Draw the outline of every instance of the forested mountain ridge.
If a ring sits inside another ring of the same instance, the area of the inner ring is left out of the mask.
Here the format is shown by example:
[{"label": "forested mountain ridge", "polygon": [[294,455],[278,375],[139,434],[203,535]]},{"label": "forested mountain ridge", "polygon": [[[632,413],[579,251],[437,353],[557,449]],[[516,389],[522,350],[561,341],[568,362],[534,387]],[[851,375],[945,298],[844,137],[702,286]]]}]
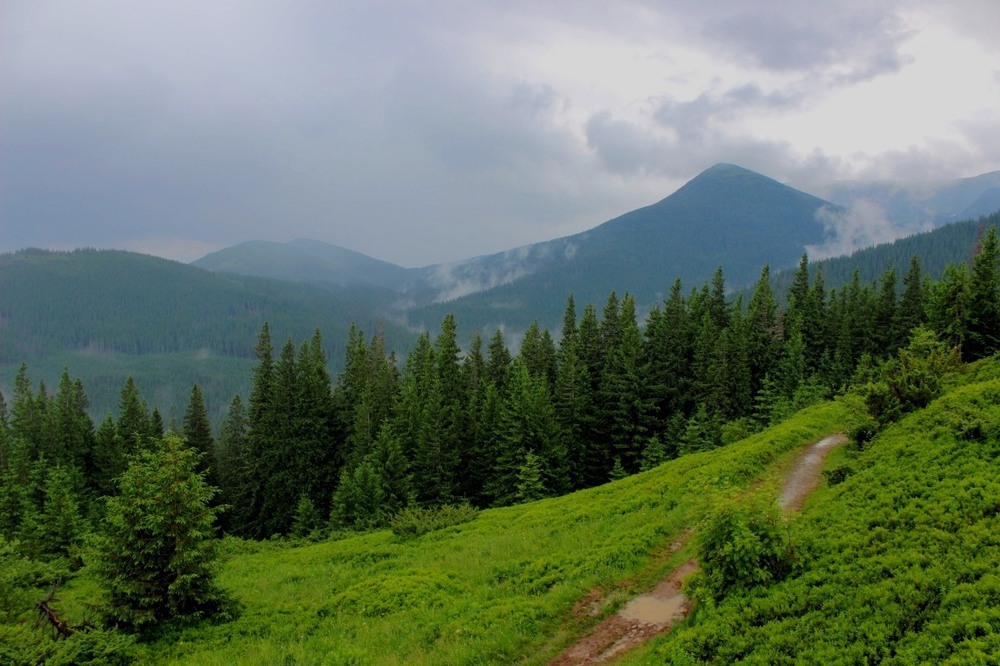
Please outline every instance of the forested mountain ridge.
[{"label": "forested mountain ridge", "polygon": [[125,376],[133,374],[163,408],[182,406],[192,383],[219,388],[210,392],[215,408],[221,410],[236,391],[247,385],[254,356],[253,341],[263,322],[271,321],[276,337],[307,338],[318,328],[331,331],[326,350],[336,363],[343,358],[347,330],[353,321],[371,330],[381,328],[392,345],[405,349],[414,335],[378,316],[376,305],[393,297],[375,288],[349,289],[297,284],[277,280],[221,274],[151,256],[122,251],[85,249],[71,252],[28,250],[0,256],[0,387],[10,387],[18,365],[28,363],[53,385],[64,365],[73,366],[91,388],[94,405],[101,414],[117,403],[117,393]]},{"label": "forested mountain ridge", "polygon": [[[555,328],[566,293],[573,291],[581,302],[598,302],[613,289],[632,292],[641,310],[664,298],[674,277],[691,285],[708,279],[716,267],[722,266],[730,286],[748,288],[765,262],[776,271],[792,267],[805,247],[822,245],[829,232],[815,216],[821,208],[835,215],[845,212],[833,203],[788,187],[768,177],[731,164],[714,165],[660,202],[632,211],[582,233],[457,262],[417,268],[404,268],[319,242],[301,240],[288,243],[247,243],[221,250],[194,263],[217,270],[340,284],[374,283],[398,292],[390,317],[404,319],[418,329],[433,329],[447,311],[457,314],[463,333],[500,327],[518,334],[534,320]],[[899,229],[923,229],[1000,210],[1000,172],[965,179],[910,188],[892,183],[842,183],[830,188],[831,200],[845,205],[874,204]],[[926,255],[929,274],[939,275],[932,253]]]},{"label": "forested mountain ridge", "polygon": [[718,164],[704,171],[673,194],[656,203],[621,215],[585,232],[452,263],[406,269],[327,244],[300,240],[285,244],[257,242],[243,243],[205,256],[193,264],[216,270],[341,284],[366,283],[392,287],[421,301],[446,301],[506,285],[517,285],[537,274],[541,280],[522,288],[530,292],[538,285],[551,290],[560,301],[572,288],[600,298],[612,289],[631,289],[641,300],[665,293],[665,286],[677,276],[688,282],[707,279],[719,264],[740,283],[750,283],[762,264],[792,265],[804,245],[823,241],[823,227],[814,217],[819,208],[833,205],[762,175],[732,164]]},{"label": "forested mountain ridge", "polygon": [[311,240],[298,239],[285,243],[262,241],[248,241],[208,254],[193,262],[192,265],[217,272],[250,275],[296,281],[334,284],[344,286],[372,286],[397,291],[405,291],[408,284],[416,278],[414,271],[341,247]]},{"label": "forested mountain ridge", "polygon": [[[863,284],[877,279],[892,267],[898,273],[904,272],[914,258],[919,258],[923,274],[932,279],[939,279],[949,265],[969,264],[973,259],[983,235],[988,228],[1000,226],[1000,212],[993,212],[983,217],[951,223],[938,228],[859,250],[849,255],[809,262],[810,274],[815,275],[818,271],[822,272],[825,284],[829,287],[843,287],[851,282],[856,270]],[[798,269],[788,268],[777,272],[774,277],[775,290],[783,296],[787,295],[788,290]],[[749,297],[749,288],[743,292]]]},{"label": "forested mountain ridge", "polygon": [[719,164],[709,169],[660,202],[623,215],[580,234],[526,248],[527,257],[552,257],[524,276],[501,285],[447,302],[409,310],[405,315],[412,324],[428,327],[446,312],[454,312],[468,326],[485,330],[500,326],[516,331],[524,330],[534,319],[547,326],[555,326],[566,294],[573,292],[579,302],[598,302],[612,290],[631,293],[642,310],[665,298],[675,277],[690,285],[706,281],[721,265],[730,284],[750,285],[765,263],[777,268],[794,265],[806,245],[822,243],[825,231],[816,214],[822,208],[836,209],[829,203],[736,165]]},{"label": "forested mountain ridge", "polygon": [[[899,630],[915,612],[933,626],[945,626],[957,607],[980,610],[943,570],[913,571],[909,559],[880,561],[854,555],[870,541],[905,544],[895,529],[901,524],[925,538],[958,530],[964,534],[941,552],[957,565],[968,565],[961,543],[991,534],[1000,490],[981,463],[995,458],[1000,332],[1000,237],[986,228],[970,265],[950,265],[938,281],[925,280],[915,257],[900,284],[891,268],[876,282],[829,289],[803,260],[781,308],[765,265],[748,300],[728,297],[721,271],[685,296],[679,280],[640,327],[633,296],[610,293],[601,312],[567,299],[558,345],[546,329],[530,326],[515,357],[499,331],[460,350],[454,315],[445,316],[435,339],[425,332],[399,365],[383,334],[349,329],[343,372],[332,377],[321,333],[275,345],[266,321],[257,336],[253,380],[245,399],[234,395],[218,438],[212,431],[200,386],[193,386],[183,418],[168,424],[130,377],[121,389],[118,413],[94,424],[84,383],[64,370],[54,391],[19,369],[8,402],[0,400],[0,565],[0,618],[0,659],[29,664],[72,648],[72,664],[110,654],[123,663],[158,638],[168,650],[216,650],[221,644],[182,646],[178,632],[213,631],[203,620],[238,622],[241,606],[216,583],[217,526],[233,537],[231,552],[260,551],[246,540],[339,539],[350,533],[387,527],[379,554],[349,558],[322,605],[309,611],[324,631],[316,639],[340,653],[357,640],[349,618],[374,618],[475,599],[475,612],[441,643],[442,622],[455,623],[435,614],[420,647],[394,641],[391,647],[418,661],[413,649],[445,653],[504,655],[503,661],[549,650],[562,640],[556,625],[594,584],[612,585],[624,575],[652,576],[636,569],[673,541],[681,549],[693,527],[705,576],[693,592],[723,618],[784,581],[815,587],[811,574],[796,583],[802,563],[773,509],[731,501],[732,493],[767,493],[764,478],[784,453],[834,429],[848,430],[858,452],[873,448],[958,383],[981,382],[930,417],[942,455],[922,455],[916,484],[936,490],[943,479],[970,504],[955,517],[939,510],[929,530],[919,501],[898,519],[885,519],[900,493],[873,495],[870,480],[840,508],[835,520],[856,521],[857,499],[878,500],[864,517],[870,529],[837,529],[836,534],[864,534],[863,542],[847,549],[807,535],[807,556],[840,563],[840,582],[809,608],[822,620],[867,575],[890,613],[864,634],[868,660],[900,648],[949,655],[955,643],[929,634],[913,644]],[[566,527],[559,522],[533,535],[531,551],[513,550],[515,560],[475,564],[476,580],[467,579],[468,562],[400,565],[398,554],[415,552],[385,539],[430,541],[476,529],[478,511],[560,496],[654,469],[679,458],[666,484],[633,494],[613,510],[590,507],[570,520],[600,529],[602,543],[545,542]],[[24,621],[30,595],[59,577],[100,592],[100,625],[63,621],[51,607],[55,592],[35,604],[65,642],[48,642]],[[778,648],[789,596],[779,596],[754,611],[761,614],[761,655]],[[683,652],[713,658],[746,650],[742,639],[727,647],[712,628],[687,637]],[[870,456],[832,470],[831,480],[856,489],[871,462]],[[857,645],[853,621],[821,633],[836,650]],[[252,624],[276,622],[260,596],[250,599]],[[530,618],[500,633],[507,612]],[[898,484],[905,485],[913,466],[895,463]],[[870,614],[870,598],[862,594],[852,608]],[[540,646],[537,626],[558,637]],[[802,417],[783,423],[791,414],[812,404]],[[907,566],[902,582],[894,575],[902,561]],[[621,531],[626,513],[635,530]],[[492,644],[495,635],[514,644]]]}]

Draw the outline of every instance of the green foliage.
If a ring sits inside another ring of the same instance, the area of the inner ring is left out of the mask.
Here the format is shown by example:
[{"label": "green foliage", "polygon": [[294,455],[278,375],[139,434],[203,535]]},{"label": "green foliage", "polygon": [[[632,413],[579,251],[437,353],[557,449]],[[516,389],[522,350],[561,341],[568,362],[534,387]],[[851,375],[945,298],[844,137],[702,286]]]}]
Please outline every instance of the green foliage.
[{"label": "green foliage", "polygon": [[516,486],[516,502],[528,502],[537,500],[546,496],[545,488],[542,477],[542,461],[533,451],[526,451],[524,460],[518,472]]},{"label": "green foliage", "polygon": [[291,537],[300,539],[312,536],[320,526],[322,521],[319,513],[312,501],[306,494],[301,494],[295,512],[294,518],[290,534]]},{"label": "green foliage", "polygon": [[403,510],[394,515],[390,521],[390,526],[393,533],[402,537],[414,537],[438,530],[472,521],[478,516],[479,510],[468,504],[444,505],[432,508],[410,507]]},{"label": "green foliage", "polygon": [[640,462],[640,471],[647,471],[665,462],[668,458],[666,448],[660,438],[655,435],[649,438],[643,452]]},{"label": "green foliage", "polygon": [[901,415],[926,406],[941,393],[943,380],[947,372],[957,369],[957,360],[930,330],[918,327],[913,333],[909,346],[899,352],[898,358],[887,361],[882,370],[883,381],[868,386],[866,400],[869,414],[879,423],[884,424],[898,419]]},{"label": "green foliage", "polygon": [[96,553],[93,568],[107,590],[107,602],[103,610],[111,624],[137,630],[173,617],[210,617],[223,611],[224,597],[213,581],[216,562],[214,531],[216,509],[208,506],[215,492],[196,471],[199,455],[176,437],[168,436],[133,458],[119,481],[120,495],[107,499],[107,511],[102,534],[95,539]]},{"label": "green foliage", "polygon": [[766,506],[743,499],[726,501],[714,510],[699,534],[698,545],[698,558],[703,570],[705,590],[718,600],[733,594],[743,593],[752,588],[782,579],[790,570],[794,557],[794,550],[789,540],[784,522],[777,508],[772,505]]},{"label": "green foliage", "polygon": [[140,654],[135,637],[115,630],[88,629],[76,631],[67,638],[55,640],[47,634],[27,625],[0,626],[0,664],[44,664],[48,666],[126,666],[136,663]]},{"label": "green foliage", "polygon": [[0,534],[0,624],[14,622],[32,610],[37,590],[57,580],[61,573],[56,567],[23,557],[19,542],[7,540]]},{"label": "green foliage", "polygon": [[[869,447],[847,458],[852,472],[818,496],[814,505],[790,524],[799,557],[792,571],[782,580],[767,587],[732,593],[715,605],[703,605],[692,620],[637,655],[629,663],[834,663],[951,664],[994,662],[1000,645],[1000,582],[996,574],[1000,545],[995,537],[1000,527],[1000,380],[991,379],[955,389],[884,429]],[[986,377],[997,372],[997,360],[992,359],[973,374]]]}]

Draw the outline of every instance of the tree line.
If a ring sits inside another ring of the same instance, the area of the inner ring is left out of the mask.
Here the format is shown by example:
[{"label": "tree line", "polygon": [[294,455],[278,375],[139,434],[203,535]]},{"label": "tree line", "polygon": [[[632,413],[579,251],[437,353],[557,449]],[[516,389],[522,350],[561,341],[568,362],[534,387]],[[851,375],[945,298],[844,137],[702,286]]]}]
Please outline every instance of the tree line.
[{"label": "tree line", "polygon": [[992,228],[983,237],[971,267],[952,264],[935,283],[924,276],[915,257],[901,279],[892,266],[872,283],[862,283],[857,272],[846,286],[827,290],[821,270],[812,275],[804,255],[780,309],[766,266],[748,298],[729,299],[721,269],[710,282],[686,292],[677,280],[666,299],[648,312],[641,327],[633,297],[611,292],[600,313],[589,303],[580,313],[570,295],[559,335],[532,324],[513,355],[500,329],[487,340],[476,334],[463,352],[457,339],[455,316],[446,315],[436,336],[424,333],[400,363],[378,330],[369,337],[355,326],[349,330],[343,372],[331,377],[320,331],[297,346],[290,338],[276,352],[268,324],[262,326],[255,348],[257,363],[248,397],[235,396],[219,433],[212,433],[201,389],[194,385],[182,423],[164,423],[130,378],[121,389],[118,414],[93,423],[82,383],[65,371],[55,392],[32,384],[24,365],[16,377],[9,408],[0,395],[0,533],[34,557],[75,557],[83,535],[105,518],[103,498],[116,496],[129,461],[176,432],[200,455],[197,471],[218,489],[219,523],[227,533],[254,539],[313,533],[322,528],[368,528],[385,525],[400,509],[468,503],[477,507],[501,506],[569,492],[646,469],[682,454],[714,448],[743,437],[849,385],[906,344],[915,327],[926,327],[968,361],[990,355],[1000,347],[1000,313],[997,235]]}]

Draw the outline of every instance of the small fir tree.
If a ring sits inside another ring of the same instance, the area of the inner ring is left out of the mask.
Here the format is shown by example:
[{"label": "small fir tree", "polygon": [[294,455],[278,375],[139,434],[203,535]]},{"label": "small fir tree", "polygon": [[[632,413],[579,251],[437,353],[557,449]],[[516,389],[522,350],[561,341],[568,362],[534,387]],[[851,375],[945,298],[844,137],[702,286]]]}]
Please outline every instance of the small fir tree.
[{"label": "small fir tree", "polygon": [[521,503],[528,502],[540,499],[547,495],[542,477],[542,459],[531,451],[526,451],[524,460],[518,472],[516,484],[516,502]]},{"label": "small fir tree", "polygon": [[660,438],[654,435],[648,440],[640,461],[640,471],[647,471],[656,467],[664,462],[668,459],[666,448]]},{"label": "small fir tree", "polygon": [[221,611],[224,597],[215,584],[216,546],[214,523],[218,509],[209,505],[217,490],[205,482],[204,475],[197,472],[199,454],[186,446],[180,438],[168,436],[134,456],[119,481],[120,495],[108,499],[103,534],[97,538],[97,560],[92,564],[107,592],[107,604],[103,609],[110,624],[130,629],[140,629],[171,618],[215,615]]}]

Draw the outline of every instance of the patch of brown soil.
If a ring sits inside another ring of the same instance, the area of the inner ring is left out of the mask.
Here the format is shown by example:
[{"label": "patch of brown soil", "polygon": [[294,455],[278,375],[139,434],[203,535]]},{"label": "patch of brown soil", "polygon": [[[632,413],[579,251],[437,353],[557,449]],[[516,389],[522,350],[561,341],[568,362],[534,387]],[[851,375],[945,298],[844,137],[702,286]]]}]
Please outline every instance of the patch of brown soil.
[{"label": "patch of brown soil", "polygon": [[606,663],[622,655],[650,638],[665,632],[687,616],[691,609],[691,601],[681,593],[682,581],[699,567],[694,560],[689,560],[674,570],[650,592],[635,598],[619,611],[600,624],[589,634],[549,662],[549,666],[564,666]]}]

